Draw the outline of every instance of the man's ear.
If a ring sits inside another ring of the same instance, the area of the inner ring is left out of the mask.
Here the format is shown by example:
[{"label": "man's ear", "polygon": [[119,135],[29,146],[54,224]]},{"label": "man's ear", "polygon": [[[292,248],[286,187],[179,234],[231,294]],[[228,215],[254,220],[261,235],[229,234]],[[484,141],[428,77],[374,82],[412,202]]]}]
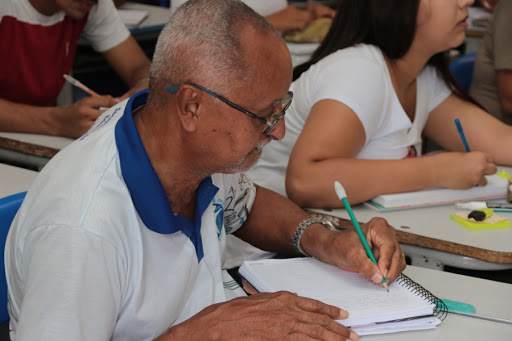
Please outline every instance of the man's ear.
[{"label": "man's ear", "polygon": [[189,132],[193,132],[197,129],[198,119],[199,118],[197,114],[198,112],[200,101],[201,96],[200,91],[196,88],[187,84],[183,84],[178,90],[176,94],[176,100],[177,110],[178,116],[182,125],[185,130]]}]

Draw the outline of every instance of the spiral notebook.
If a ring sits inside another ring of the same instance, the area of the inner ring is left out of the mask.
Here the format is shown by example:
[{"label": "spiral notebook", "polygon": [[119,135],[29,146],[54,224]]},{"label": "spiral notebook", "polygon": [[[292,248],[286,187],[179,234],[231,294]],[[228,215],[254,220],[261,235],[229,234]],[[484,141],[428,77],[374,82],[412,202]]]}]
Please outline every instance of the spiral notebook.
[{"label": "spiral notebook", "polygon": [[341,270],[335,266],[324,263],[312,258],[293,258],[289,259],[270,259],[258,261],[245,261],[239,271],[241,276],[255,289],[260,292],[274,292],[283,290],[297,293],[298,295],[318,300],[344,309],[349,312],[349,318],[337,321],[360,335],[369,335],[435,328],[446,315],[447,309],[443,301],[436,297],[420,285],[402,273],[394,282],[389,284],[389,293],[384,289],[369,282],[359,274]]}]

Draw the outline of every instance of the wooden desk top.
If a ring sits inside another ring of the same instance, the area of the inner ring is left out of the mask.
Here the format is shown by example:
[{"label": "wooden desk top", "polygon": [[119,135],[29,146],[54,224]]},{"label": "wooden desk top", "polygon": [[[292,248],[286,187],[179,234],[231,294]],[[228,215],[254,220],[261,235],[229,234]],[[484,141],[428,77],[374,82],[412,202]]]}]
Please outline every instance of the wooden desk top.
[{"label": "wooden desk top", "polygon": [[73,139],[62,137],[50,136],[34,134],[8,133],[1,132],[0,135],[0,148],[9,150],[29,155],[41,157],[50,159],[59,151],[73,141]]},{"label": "wooden desk top", "polygon": [[[353,208],[355,215],[361,223],[367,222],[373,217],[383,217],[396,228],[397,236],[400,243],[413,245],[446,252],[462,256],[474,258],[493,263],[512,264],[512,228],[476,231],[471,231],[451,220],[448,215],[456,210],[453,205],[449,205],[391,212],[378,212],[366,207],[359,205]],[[309,209],[307,210],[313,217],[321,217],[330,221],[338,228],[354,228],[345,209],[324,210],[320,209]],[[500,213],[512,220],[512,215]]]}]

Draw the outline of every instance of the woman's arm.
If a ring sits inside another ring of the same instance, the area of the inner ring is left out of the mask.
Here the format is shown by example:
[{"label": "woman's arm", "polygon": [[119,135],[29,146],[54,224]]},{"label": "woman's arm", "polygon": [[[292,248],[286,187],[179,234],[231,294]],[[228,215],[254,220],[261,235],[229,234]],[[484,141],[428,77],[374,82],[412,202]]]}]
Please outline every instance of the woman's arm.
[{"label": "woman's arm", "polygon": [[454,122],[455,118],[459,118],[465,134],[470,150],[483,152],[492,155],[496,164],[503,165],[512,166],[512,126],[507,125],[486,112],[477,106],[461,99],[455,95],[451,95],[433,110],[430,115],[424,130],[425,135],[433,140],[446,150],[455,151],[463,151],[464,149],[459,135]]},{"label": "woman's arm", "polygon": [[437,186],[456,188],[468,188],[478,184],[485,184],[484,174],[491,174],[495,172],[495,166],[489,156],[483,153],[445,153],[427,157],[393,160],[366,160],[354,158],[363,147],[366,139],[363,125],[354,112],[345,104],[332,100],[322,100],[315,104],[293,149],[288,166],[286,180],[286,189],[289,197],[303,207],[340,207],[341,203],[335,194],[333,184],[335,180],[340,181],[346,189],[350,203],[360,203],[381,194],[411,191]]}]

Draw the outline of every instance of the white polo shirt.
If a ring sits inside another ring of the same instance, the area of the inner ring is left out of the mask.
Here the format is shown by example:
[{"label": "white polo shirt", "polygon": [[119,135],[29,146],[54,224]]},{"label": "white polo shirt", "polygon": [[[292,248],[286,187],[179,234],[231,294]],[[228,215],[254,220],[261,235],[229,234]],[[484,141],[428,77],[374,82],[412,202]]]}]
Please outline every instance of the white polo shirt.
[{"label": "white polo shirt", "polygon": [[233,292],[230,283],[224,286],[221,259],[225,248],[226,232],[236,231],[245,221],[253,203],[256,191],[251,181],[242,174],[228,175],[216,174],[202,181],[198,189],[195,222],[174,213],[146,154],[132,118],[132,110],[144,105],[147,99],[147,92],[143,91],[105,112],[87,134],[64,149],[47,164],[31,187],[13,223],[6,242],[5,260],[9,294],[9,307],[12,340],[153,340],[172,326],[186,320],[207,306],[244,294],[240,288]]}]

